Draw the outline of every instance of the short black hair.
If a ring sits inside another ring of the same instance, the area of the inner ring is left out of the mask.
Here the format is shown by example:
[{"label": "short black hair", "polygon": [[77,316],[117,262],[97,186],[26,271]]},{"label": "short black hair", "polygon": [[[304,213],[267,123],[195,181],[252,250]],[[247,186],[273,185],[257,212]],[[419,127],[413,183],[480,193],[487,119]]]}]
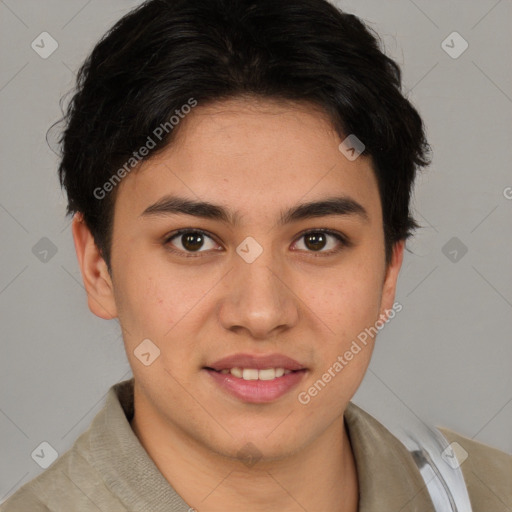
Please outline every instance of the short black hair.
[{"label": "short black hair", "polygon": [[97,44],[78,72],[76,89],[62,119],[66,126],[60,137],[62,156],[59,168],[60,182],[68,194],[68,214],[80,212],[109,268],[114,205],[117,190],[112,178],[120,179],[135,165],[134,152],[147,144],[152,133],[153,149],[143,159],[147,159],[171,143],[181,125],[170,121],[187,105],[202,105],[238,97],[254,97],[314,104],[326,113],[341,138],[354,134],[365,146],[364,154],[371,156],[381,198],[387,262],[395,242],[406,239],[417,225],[410,213],[411,191],[417,169],[428,164],[429,149],[421,116],[402,93],[400,67],[381,50],[379,37],[357,17],[342,11],[325,0],[149,0],[120,19]]}]

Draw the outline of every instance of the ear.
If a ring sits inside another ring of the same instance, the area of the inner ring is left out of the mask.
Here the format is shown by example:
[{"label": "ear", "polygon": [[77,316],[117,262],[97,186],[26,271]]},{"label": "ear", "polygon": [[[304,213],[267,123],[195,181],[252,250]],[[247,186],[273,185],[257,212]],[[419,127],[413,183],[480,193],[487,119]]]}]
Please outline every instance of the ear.
[{"label": "ear", "polygon": [[99,250],[89,229],[83,220],[82,213],[76,213],[73,219],[72,226],[73,238],[78,261],[88,299],[88,306],[92,313],[99,317],[107,320],[117,317],[117,310],[114,298],[113,287],[112,281],[106,264]]},{"label": "ear", "polygon": [[387,318],[386,310],[391,310],[394,303],[397,283],[399,273],[403,260],[405,240],[401,240],[394,244],[390,263],[388,264],[384,281],[381,302],[381,311]]}]

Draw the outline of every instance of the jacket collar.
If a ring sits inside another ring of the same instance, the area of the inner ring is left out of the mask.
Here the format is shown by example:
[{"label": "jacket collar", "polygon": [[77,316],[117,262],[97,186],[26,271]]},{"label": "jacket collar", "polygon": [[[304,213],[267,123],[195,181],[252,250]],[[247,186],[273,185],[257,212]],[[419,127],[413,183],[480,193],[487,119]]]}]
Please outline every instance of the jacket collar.
[{"label": "jacket collar", "polygon": [[358,475],[360,496],[359,507],[359,512],[378,512],[382,511],[405,512],[435,512],[432,502],[424,481],[409,452],[402,443],[374,418],[353,403],[349,403],[344,415],[348,433],[355,458]]}]

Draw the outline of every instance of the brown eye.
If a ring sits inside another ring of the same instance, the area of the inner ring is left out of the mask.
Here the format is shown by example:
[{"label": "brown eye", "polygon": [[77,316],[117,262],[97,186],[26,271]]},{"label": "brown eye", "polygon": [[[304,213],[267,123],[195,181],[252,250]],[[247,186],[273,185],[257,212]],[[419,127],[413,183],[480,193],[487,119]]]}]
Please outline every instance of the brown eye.
[{"label": "brown eye", "polygon": [[[329,231],[331,230],[317,230],[313,231],[309,231],[302,234],[297,243],[300,246],[295,248],[309,252],[328,255],[338,252],[345,247],[350,246],[350,244],[346,237],[340,233]],[[303,240],[302,245],[305,247],[300,247],[302,239]]]},{"label": "brown eye", "polygon": [[204,242],[204,238],[202,234],[196,233],[187,234],[181,235],[181,241],[182,245],[186,250],[195,251],[201,248]]},{"label": "brown eye", "polygon": [[305,245],[310,249],[315,251],[320,250],[324,248],[326,244],[326,237],[325,233],[312,233],[305,235],[304,240],[305,238]]},{"label": "brown eye", "polygon": [[208,236],[205,232],[196,230],[184,229],[173,234],[166,239],[165,244],[172,252],[191,253],[201,253],[211,249],[215,249],[216,245],[217,245],[210,236]]}]

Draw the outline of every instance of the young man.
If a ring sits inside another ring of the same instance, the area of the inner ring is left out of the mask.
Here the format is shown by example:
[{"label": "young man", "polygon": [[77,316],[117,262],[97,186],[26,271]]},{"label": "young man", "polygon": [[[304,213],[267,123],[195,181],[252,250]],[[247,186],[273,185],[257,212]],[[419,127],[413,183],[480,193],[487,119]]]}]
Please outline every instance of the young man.
[{"label": "young man", "polygon": [[[91,311],[102,319],[118,318],[134,378],[113,386],[102,411],[70,450],[42,475],[25,485],[0,509],[4,511],[280,511],[341,512],[469,510],[452,504],[468,495],[474,511],[512,511],[512,458],[447,430],[446,436],[469,455],[461,467],[466,486],[452,489],[443,475],[459,466],[442,467],[424,444],[411,451],[367,413],[350,403],[368,367],[377,330],[396,312],[395,290],[406,240],[415,226],[408,207],[416,169],[427,164],[427,145],[420,116],[401,93],[399,67],[381,52],[375,38],[357,18],[341,12],[323,0],[152,0],[121,19],[99,43],[79,73],[78,90],[68,110],[59,177],[68,195],[75,245]],[[425,467],[435,471],[425,479]]]}]

